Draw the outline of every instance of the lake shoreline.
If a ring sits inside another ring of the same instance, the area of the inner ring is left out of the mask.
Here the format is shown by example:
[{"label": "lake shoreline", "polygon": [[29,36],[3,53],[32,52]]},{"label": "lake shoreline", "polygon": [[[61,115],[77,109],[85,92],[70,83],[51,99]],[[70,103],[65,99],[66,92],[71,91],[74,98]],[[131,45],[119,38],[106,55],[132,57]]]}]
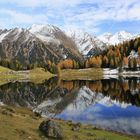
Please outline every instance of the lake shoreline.
[{"label": "lake shoreline", "polygon": [[65,69],[61,71],[61,76],[59,77],[63,80],[69,80],[67,81],[74,80],[99,80],[107,78],[116,78],[116,79],[120,77],[140,77],[140,71],[121,71],[120,73],[118,69],[102,68],[87,68],[85,69]]},{"label": "lake shoreline", "polygon": [[[31,81],[35,83],[42,83],[44,81],[49,79],[53,77],[55,77],[58,75],[53,74],[48,71],[44,71],[46,70],[42,68],[38,68],[40,67],[30,70],[16,71],[0,66],[0,76],[1,74],[0,81],[1,79],[0,84],[1,85],[3,83],[5,83],[9,81],[9,82],[12,81]],[[2,81],[4,82],[1,82]]]},{"label": "lake shoreline", "polygon": [[[115,78],[117,79],[119,77],[140,77],[140,71],[121,71],[120,73],[118,69],[102,68],[95,68],[77,69],[65,69],[61,70],[59,74],[58,75],[50,73],[51,72],[46,71],[42,68],[36,68],[32,70],[14,71],[10,69],[2,67],[0,67],[0,72],[1,76],[0,79],[8,79],[12,81],[13,80],[30,80],[34,82],[43,81],[47,79],[49,79],[56,76],[62,80],[68,80],[66,81],[77,80],[99,80],[107,78]],[[4,70],[1,70],[2,69]]]}]

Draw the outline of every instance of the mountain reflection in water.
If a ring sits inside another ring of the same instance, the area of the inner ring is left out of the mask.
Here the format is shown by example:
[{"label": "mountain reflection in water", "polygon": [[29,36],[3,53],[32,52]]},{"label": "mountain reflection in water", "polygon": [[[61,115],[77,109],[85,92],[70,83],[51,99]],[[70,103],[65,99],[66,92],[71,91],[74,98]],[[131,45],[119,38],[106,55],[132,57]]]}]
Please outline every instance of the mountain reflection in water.
[{"label": "mountain reflection in water", "polygon": [[93,81],[60,81],[56,78],[54,78],[41,84],[36,84],[29,82],[18,82],[5,84],[0,86],[0,102],[2,102],[9,105],[22,106],[26,107],[31,108],[35,111],[40,113],[43,117],[54,117],[81,122],[92,124],[108,129],[130,134],[135,134],[140,135],[140,79],[135,78],[123,79],[108,79]]}]

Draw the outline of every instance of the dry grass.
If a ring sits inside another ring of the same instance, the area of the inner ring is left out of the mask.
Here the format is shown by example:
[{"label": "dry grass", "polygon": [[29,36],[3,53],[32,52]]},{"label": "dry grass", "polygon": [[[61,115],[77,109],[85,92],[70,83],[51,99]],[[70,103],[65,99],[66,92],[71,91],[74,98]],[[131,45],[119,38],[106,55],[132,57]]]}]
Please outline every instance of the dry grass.
[{"label": "dry grass", "polygon": [[0,66],[0,73],[4,72],[8,72],[13,71],[9,69],[4,67]]},{"label": "dry grass", "polygon": [[45,80],[47,80],[55,76],[55,75],[49,72],[50,71],[45,71],[45,69],[41,68],[37,68],[32,70],[29,72],[29,78],[32,82],[37,83],[41,83]]},{"label": "dry grass", "polygon": [[38,126],[41,121],[42,120],[33,117],[33,113],[29,110],[27,110],[20,108],[21,109],[14,108],[15,112],[7,111],[12,109],[11,108],[11,107],[6,108],[4,107],[0,107],[0,140],[26,140],[30,139],[37,140],[44,140],[38,130]]},{"label": "dry grass", "polygon": [[95,80],[102,79],[103,77],[103,72],[101,68],[90,68],[86,69],[66,69],[61,71],[60,78],[63,80]]},{"label": "dry grass", "polygon": [[56,75],[51,74],[49,71],[46,71],[42,68],[36,68],[32,70],[28,71],[14,71],[4,67],[0,66],[0,85],[2,85],[7,83],[11,81],[21,81],[25,79],[29,79],[31,81],[35,83],[41,83],[45,80],[47,80]]}]

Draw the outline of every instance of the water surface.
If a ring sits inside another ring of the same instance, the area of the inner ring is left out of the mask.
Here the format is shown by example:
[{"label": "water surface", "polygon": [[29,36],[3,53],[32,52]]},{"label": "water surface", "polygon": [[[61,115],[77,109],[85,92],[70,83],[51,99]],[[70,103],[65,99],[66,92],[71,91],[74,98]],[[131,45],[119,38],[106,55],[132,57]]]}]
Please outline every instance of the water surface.
[{"label": "water surface", "polygon": [[31,108],[35,111],[39,112],[42,116],[47,117],[55,117],[67,120],[71,120],[84,123],[93,124],[100,127],[112,130],[129,134],[134,134],[140,135],[140,79],[136,78],[118,79],[107,79],[91,81],[61,81],[56,78],[53,78],[41,84],[37,84],[29,82],[20,82],[8,83],[0,86],[0,102],[3,102],[4,104],[24,107]]}]

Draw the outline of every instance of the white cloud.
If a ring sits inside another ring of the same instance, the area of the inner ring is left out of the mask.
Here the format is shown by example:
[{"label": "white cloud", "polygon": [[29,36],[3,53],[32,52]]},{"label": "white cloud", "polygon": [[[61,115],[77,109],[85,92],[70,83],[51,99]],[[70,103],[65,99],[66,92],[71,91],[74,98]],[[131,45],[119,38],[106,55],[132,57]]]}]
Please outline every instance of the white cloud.
[{"label": "white cloud", "polygon": [[38,23],[46,23],[47,21],[53,24],[60,26],[70,27],[77,28],[77,27],[87,31],[92,29],[92,32],[99,32],[100,30],[100,24],[104,21],[108,20],[112,20],[116,22],[127,21],[139,21],[140,19],[140,1],[138,0],[94,0],[96,1],[90,0],[39,0],[0,0],[0,4],[4,3],[5,4],[11,3],[12,4],[17,5],[17,7],[24,7],[27,9],[32,9],[30,8],[36,9],[45,7],[46,11],[43,11],[40,15],[35,13],[33,15],[29,14],[23,12],[25,11],[17,11],[15,8],[13,11],[8,9],[5,9],[5,13],[9,15],[15,23],[31,23],[29,24]]},{"label": "white cloud", "polygon": [[11,19],[8,21],[13,22],[16,24],[25,23],[29,24],[27,23],[31,24],[36,22],[41,23],[45,23],[47,20],[47,16],[45,14],[41,14],[35,15],[27,14],[20,12],[19,12],[12,10],[8,10],[2,9],[1,8],[0,13],[6,16],[9,16],[7,17]]},{"label": "white cloud", "polygon": [[11,0],[13,1],[9,0],[1,0],[0,3],[13,3],[19,5],[17,6],[28,7],[36,7],[43,6],[47,6],[56,7],[54,8],[58,7],[73,6],[77,5],[78,4],[82,3],[86,0],[68,0],[70,1],[62,0],[50,0],[52,1],[48,0]]}]

